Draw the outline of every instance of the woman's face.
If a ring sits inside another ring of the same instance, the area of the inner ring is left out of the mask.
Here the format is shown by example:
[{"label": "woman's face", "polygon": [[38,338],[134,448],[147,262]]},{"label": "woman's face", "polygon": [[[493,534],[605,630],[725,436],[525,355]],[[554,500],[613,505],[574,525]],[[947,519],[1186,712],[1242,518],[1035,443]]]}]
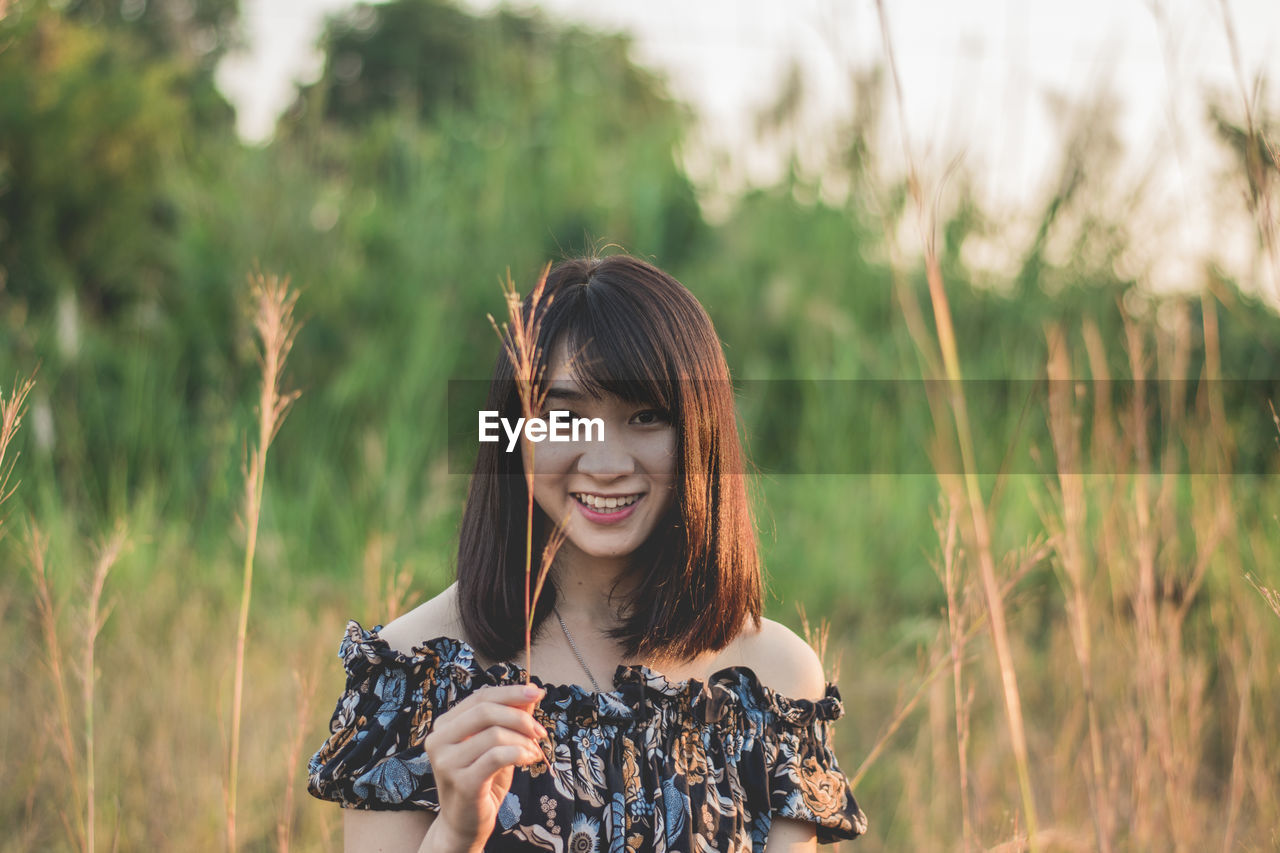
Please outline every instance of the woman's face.
[{"label": "woman's face", "polygon": [[645,404],[630,403],[616,396],[591,397],[571,375],[563,342],[554,349],[548,367],[548,395],[541,415],[545,420],[551,411],[568,411],[570,418],[598,419],[603,425],[602,434],[595,429],[581,431],[577,439],[565,442],[522,440],[526,466],[533,451],[534,498],[550,520],[566,526],[566,538],[560,550],[564,557],[612,560],[629,557],[648,539],[674,499],[678,429],[667,412]]}]

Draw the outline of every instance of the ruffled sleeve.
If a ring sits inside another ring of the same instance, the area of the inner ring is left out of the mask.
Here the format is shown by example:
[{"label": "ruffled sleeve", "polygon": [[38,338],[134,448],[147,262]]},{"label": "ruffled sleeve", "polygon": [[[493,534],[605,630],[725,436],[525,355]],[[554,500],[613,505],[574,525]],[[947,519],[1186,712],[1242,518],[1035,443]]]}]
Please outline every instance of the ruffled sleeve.
[{"label": "ruffled sleeve", "polygon": [[828,685],[824,699],[818,701],[792,700],[775,695],[769,695],[773,740],[768,776],[770,809],[773,817],[783,817],[816,824],[819,844],[852,839],[866,832],[867,820],[855,800],[848,781],[838,764],[831,745],[830,724],[844,715],[844,711],[838,690],[834,685]]},{"label": "ruffled sleeve", "polygon": [[308,791],[317,798],[335,801],[344,807],[378,810],[415,809],[439,810],[438,794],[430,763],[422,745],[436,718],[471,691],[471,679],[475,666],[470,648],[438,640],[408,656],[394,651],[378,636],[381,626],[365,632],[356,621],[350,621],[339,650],[347,676],[346,686],[331,718],[328,738],[308,763]]}]

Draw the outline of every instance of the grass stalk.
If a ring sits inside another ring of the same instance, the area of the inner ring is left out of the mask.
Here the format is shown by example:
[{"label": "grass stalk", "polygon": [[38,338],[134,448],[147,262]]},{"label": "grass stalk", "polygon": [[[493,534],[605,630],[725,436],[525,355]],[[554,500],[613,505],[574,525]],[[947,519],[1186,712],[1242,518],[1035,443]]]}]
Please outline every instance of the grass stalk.
[{"label": "grass stalk", "polygon": [[1019,687],[1013,659],[1004,604],[996,574],[989,522],[977,475],[974,447],[951,319],[936,253],[931,244],[926,253],[926,271],[950,393],[950,399],[962,461],[964,486],[978,560],[983,591],[988,610],[994,647],[1001,678],[1002,695],[1015,759],[1029,842],[1033,851],[1038,849],[1038,823],[1029,769],[1029,760]]},{"label": "grass stalk", "polygon": [[1222,851],[1226,853],[1236,848],[1236,833],[1244,792],[1244,764],[1246,752],[1246,739],[1251,726],[1251,717],[1254,670],[1256,658],[1246,653],[1239,634],[1232,636],[1230,643],[1230,657],[1233,661],[1238,703],[1228,794],[1227,820],[1223,834]]},{"label": "grass stalk", "polygon": [[1271,176],[1267,173],[1269,159],[1271,169],[1280,163],[1280,150],[1260,133],[1254,114],[1253,101],[1246,86],[1239,44],[1227,0],[1219,0],[1225,34],[1245,117],[1244,166],[1249,188],[1247,202],[1250,212],[1254,217],[1270,268],[1273,300],[1280,305],[1280,239],[1277,234],[1276,218],[1271,191]]},{"label": "grass stalk", "polygon": [[942,551],[941,577],[946,597],[948,648],[952,671],[954,714],[954,722],[956,733],[957,771],[962,822],[962,841],[964,850],[974,849],[977,844],[971,818],[971,813],[968,756],[971,710],[974,693],[972,685],[966,695],[963,689],[964,652],[967,642],[965,635],[967,621],[961,598],[961,582],[958,563],[959,549],[956,511],[954,505],[948,507],[946,523],[937,525]]},{"label": "grass stalk", "polygon": [[1029,768],[1029,760],[1019,687],[1010,642],[1004,603],[996,573],[986,506],[978,480],[973,440],[966,401],[961,385],[963,377],[958,356],[955,333],[936,249],[936,214],[926,207],[905,126],[906,116],[902,89],[883,0],[876,0],[886,58],[896,97],[909,169],[909,189],[920,219],[925,253],[926,276],[935,319],[935,331],[949,393],[950,408],[962,462],[963,486],[1000,676],[1008,729],[1014,754],[1029,844],[1033,852],[1039,849],[1037,816]]},{"label": "grass stalk", "polygon": [[815,651],[821,663],[829,681],[836,683],[839,679],[839,658],[833,661],[829,659],[831,632],[831,623],[825,619],[820,620],[817,624],[812,623],[808,617],[807,611],[802,602],[797,602],[796,607],[801,627],[801,635],[809,646]]},{"label": "grass stalk", "polygon": [[1154,762],[1148,762],[1148,769],[1159,769],[1158,785],[1163,792],[1166,820],[1177,820],[1178,802],[1176,789],[1175,750],[1171,718],[1170,663],[1161,630],[1159,589],[1157,582],[1158,532],[1153,518],[1150,485],[1152,470],[1152,453],[1148,431],[1151,414],[1146,403],[1148,364],[1144,352],[1141,329],[1131,323],[1126,323],[1127,348],[1133,382],[1133,395],[1129,409],[1130,435],[1134,442],[1136,465],[1134,481],[1135,547],[1137,562],[1137,591],[1133,601],[1134,621],[1139,658],[1144,664],[1136,669],[1143,715],[1151,734]]},{"label": "grass stalk", "polygon": [[115,533],[99,547],[94,567],[88,601],[82,677],[84,717],[86,795],[85,804],[86,849],[92,853],[96,847],[95,713],[95,695],[96,673],[95,653],[97,637],[110,614],[112,605],[102,606],[102,596],[108,574],[120,555],[126,540],[124,527],[118,527]]},{"label": "grass stalk", "polygon": [[1084,552],[1087,510],[1078,419],[1071,402],[1074,387],[1063,329],[1055,326],[1048,330],[1049,426],[1057,463],[1058,494],[1061,506],[1061,523],[1053,538],[1061,571],[1059,578],[1065,594],[1069,633],[1078,666],[1089,739],[1090,772],[1087,781],[1097,848],[1102,853],[1110,853],[1113,816],[1110,801],[1103,793],[1107,778],[1093,672],[1092,626]]},{"label": "grass stalk", "polygon": [[226,825],[228,848],[233,851],[238,850],[237,823],[238,773],[241,733],[241,715],[248,620],[251,602],[254,561],[264,489],[267,452],[298,392],[283,392],[282,387],[283,369],[298,330],[293,315],[298,293],[289,288],[289,279],[255,272],[249,277],[251,299],[254,309],[253,321],[260,347],[259,356],[262,381],[257,409],[258,440],[248,454],[244,466],[243,522],[247,533],[242,570],[242,592],[237,626],[226,808]]},{"label": "grass stalk", "polygon": [[935,680],[946,672],[950,658],[935,654],[921,675],[918,683],[909,695],[900,694],[893,713],[856,771],[849,777],[851,789],[856,790],[867,773],[886,750],[898,730],[915,709]]},{"label": "grass stalk", "polygon": [[1270,588],[1262,585],[1256,578],[1251,575],[1247,575],[1246,579],[1254,588],[1276,615],[1280,619],[1280,589]]},{"label": "grass stalk", "polygon": [[313,672],[304,678],[296,669],[293,673],[299,696],[286,761],[285,783],[283,804],[277,820],[277,850],[281,853],[289,853],[292,833],[295,791],[297,787],[296,770],[300,765],[304,740],[316,690],[317,679]]},{"label": "grass stalk", "polygon": [[[34,378],[30,378],[15,382],[13,390],[6,399],[0,388],[0,507],[4,504],[16,488],[16,483],[10,484],[12,472],[18,456],[9,454],[9,449],[21,425],[26,408],[26,400],[34,385]],[[4,533],[4,517],[0,514],[0,538]]]},{"label": "grass stalk", "polygon": [[[46,661],[54,688],[57,718],[54,740],[66,768],[71,788],[72,807],[61,812],[63,823],[68,835],[81,850],[89,850],[89,842],[81,806],[83,795],[80,785],[82,778],[78,770],[70,699],[66,685],[66,663],[59,633],[59,608],[55,600],[47,570],[46,555],[49,541],[34,521],[29,521],[26,549],[35,591],[38,618],[46,650]],[[75,820],[74,828],[67,819],[68,812]]]},{"label": "grass stalk", "polygon": [[[545,286],[550,267],[547,263],[528,299],[527,315],[509,272],[503,284],[503,291],[507,308],[507,319],[500,326],[491,314],[488,318],[513,365],[517,392],[525,421],[540,417],[548,392],[543,365],[544,354],[539,343],[542,317],[555,297],[546,295]],[[536,607],[559,545],[563,542],[563,522],[549,537],[543,548],[536,580],[533,571],[534,464],[536,448],[532,442],[525,442],[524,475],[527,496],[524,600],[525,675],[527,680],[532,670],[532,632]]]}]

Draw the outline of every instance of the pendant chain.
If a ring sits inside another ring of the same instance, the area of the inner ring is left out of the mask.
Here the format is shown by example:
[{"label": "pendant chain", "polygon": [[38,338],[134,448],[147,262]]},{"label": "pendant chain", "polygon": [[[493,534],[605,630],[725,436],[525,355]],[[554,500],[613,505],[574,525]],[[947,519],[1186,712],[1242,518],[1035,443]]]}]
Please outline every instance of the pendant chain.
[{"label": "pendant chain", "polygon": [[572,651],[591,683],[596,693],[602,692],[599,684],[588,667],[583,657],[580,653],[568,628],[565,622],[558,612],[558,608],[553,610]]}]

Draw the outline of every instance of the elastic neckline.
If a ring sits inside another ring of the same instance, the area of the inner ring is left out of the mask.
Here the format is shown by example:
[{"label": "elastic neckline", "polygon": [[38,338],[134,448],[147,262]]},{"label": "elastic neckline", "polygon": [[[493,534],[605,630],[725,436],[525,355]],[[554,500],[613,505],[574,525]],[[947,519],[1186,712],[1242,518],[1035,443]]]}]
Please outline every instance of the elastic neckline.
[{"label": "elastic neckline", "polygon": [[[574,684],[548,684],[533,674],[527,680],[547,691],[542,704],[554,703],[566,697],[601,707],[618,702],[628,702],[628,696],[638,688],[651,697],[691,704],[709,698],[715,699],[714,704],[747,704],[743,691],[750,695],[750,706],[771,710],[784,721],[805,725],[813,719],[834,720],[844,715],[838,687],[827,681],[824,698],[816,700],[788,697],[763,684],[752,668],[742,665],[723,667],[703,679],[674,680],[643,664],[619,664],[614,672],[614,689],[595,692]],[[366,631],[356,620],[350,620],[347,625],[343,654],[349,670],[352,659],[362,658],[373,664],[390,662],[408,668],[444,660],[451,669],[465,673],[470,681],[478,680],[484,685],[505,685],[525,681],[526,669],[516,662],[501,662],[482,669],[478,663],[475,649],[464,640],[442,635],[415,643],[408,654],[392,648],[381,635],[382,624]],[[355,655],[347,652],[347,642],[354,646]]]}]

